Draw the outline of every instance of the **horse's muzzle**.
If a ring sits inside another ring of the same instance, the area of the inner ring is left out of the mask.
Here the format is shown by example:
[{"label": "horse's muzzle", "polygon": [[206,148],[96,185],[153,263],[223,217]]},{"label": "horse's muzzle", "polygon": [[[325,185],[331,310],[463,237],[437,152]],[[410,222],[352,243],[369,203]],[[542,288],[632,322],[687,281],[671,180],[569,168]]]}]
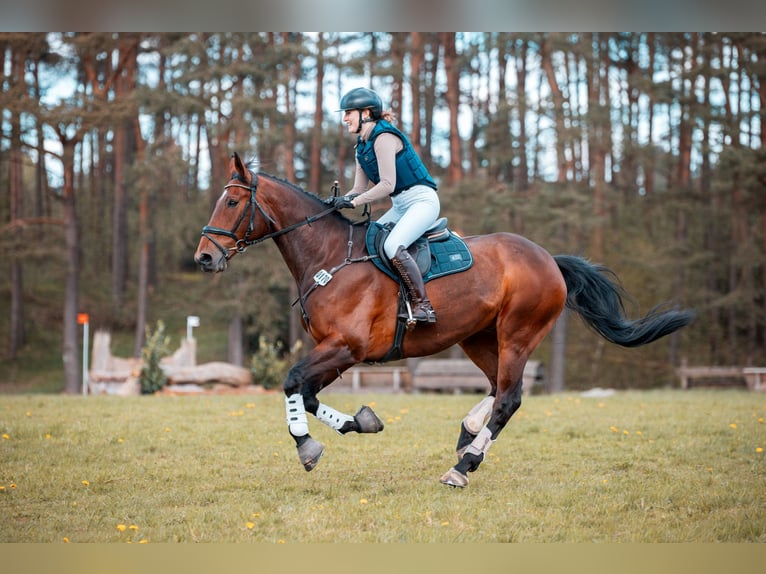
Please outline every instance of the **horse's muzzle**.
[{"label": "horse's muzzle", "polygon": [[206,272],[224,272],[227,268],[227,259],[219,254],[212,255],[206,252],[202,252],[195,256],[195,262],[199,265],[200,269]]}]

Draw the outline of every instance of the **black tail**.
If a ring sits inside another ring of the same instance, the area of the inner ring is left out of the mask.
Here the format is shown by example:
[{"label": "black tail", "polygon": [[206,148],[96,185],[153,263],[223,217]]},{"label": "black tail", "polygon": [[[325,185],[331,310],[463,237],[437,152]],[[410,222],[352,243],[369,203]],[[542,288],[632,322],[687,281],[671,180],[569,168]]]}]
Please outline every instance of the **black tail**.
[{"label": "black tail", "polygon": [[694,312],[690,310],[675,311],[655,307],[643,317],[633,321],[626,317],[623,301],[624,291],[618,283],[615,274],[603,266],[592,264],[580,257],[565,255],[554,256],[568,289],[566,307],[579,313],[588,325],[610,342],[626,347],[635,347],[647,344],[675,331],[691,322],[694,318]]}]

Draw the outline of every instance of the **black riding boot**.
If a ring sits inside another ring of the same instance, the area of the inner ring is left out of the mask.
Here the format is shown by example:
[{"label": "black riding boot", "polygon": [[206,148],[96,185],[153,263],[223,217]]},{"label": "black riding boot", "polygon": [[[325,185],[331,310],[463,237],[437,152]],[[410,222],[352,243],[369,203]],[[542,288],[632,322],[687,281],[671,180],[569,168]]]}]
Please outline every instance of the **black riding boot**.
[{"label": "black riding boot", "polygon": [[[422,276],[416,262],[414,261],[405,247],[400,246],[391,261],[402,280],[409,293],[412,306],[412,316],[415,321],[432,323],[436,322],[436,315],[427,296]],[[402,318],[408,319],[408,315],[401,315]]]}]

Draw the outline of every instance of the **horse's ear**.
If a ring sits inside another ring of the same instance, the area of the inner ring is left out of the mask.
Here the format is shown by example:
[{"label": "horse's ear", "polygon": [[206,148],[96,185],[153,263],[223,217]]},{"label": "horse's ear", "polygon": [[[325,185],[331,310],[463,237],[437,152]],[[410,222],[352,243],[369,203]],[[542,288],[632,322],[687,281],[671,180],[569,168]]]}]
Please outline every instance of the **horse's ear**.
[{"label": "horse's ear", "polygon": [[238,154],[234,152],[231,157],[230,164],[230,171],[232,172],[232,176],[236,171],[240,176],[241,178],[246,180],[246,170]]}]

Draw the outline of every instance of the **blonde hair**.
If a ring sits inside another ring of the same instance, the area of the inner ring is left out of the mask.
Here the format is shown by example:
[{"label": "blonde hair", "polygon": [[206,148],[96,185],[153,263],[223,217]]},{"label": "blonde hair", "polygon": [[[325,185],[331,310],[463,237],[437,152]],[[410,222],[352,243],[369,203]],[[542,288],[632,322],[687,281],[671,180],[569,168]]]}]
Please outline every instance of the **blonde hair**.
[{"label": "blonde hair", "polygon": [[384,110],[381,114],[381,118],[388,122],[393,124],[395,123],[397,118],[393,111],[389,110]]}]

